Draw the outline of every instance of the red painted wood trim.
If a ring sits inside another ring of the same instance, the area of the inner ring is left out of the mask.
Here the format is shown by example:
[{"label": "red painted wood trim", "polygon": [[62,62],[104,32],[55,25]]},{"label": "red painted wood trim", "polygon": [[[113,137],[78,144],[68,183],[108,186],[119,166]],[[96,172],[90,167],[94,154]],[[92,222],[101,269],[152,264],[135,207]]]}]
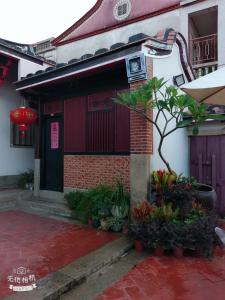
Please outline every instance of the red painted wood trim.
[{"label": "red painted wood trim", "polygon": [[[184,60],[184,55],[183,49],[181,43],[177,37],[176,42],[179,48],[181,63],[185,74],[189,82],[193,81],[192,80],[190,75],[188,69]],[[178,33],[178,35],[182,40],[184,42],[185,48],[187,55],[187,61],[193,77],[195,78],[195,76],[190,60],[189,55],[188,48],[186,40],[182,34],[180,33]]]},{"label": "red painted wood trim", "polygon": [[205,0],[196,0],[198,1],[187,3],[180,6],[183,7],[184,7],[197,4],[201,2],[207,1]]},{"label": "red painted wood trim", "polygon": [[177,4],[149,14],[142,16],[117,24],[110,26],[106,28],[102,28],[101,30],[94,31],[84,35],[64,41],[60,42],[60,41],[81,25],[84,22],[99,8],[103,1],[104,0],[99,0],[93,8],[77,22],[62,34],[54,40],[53,39],[52,45],[57,46],[64,45],[72,42],[90,37],[96,35],[112,30],[118,28],[149,18],[150,18],[169,12],[177,9],[181,7],[180,4]]}]

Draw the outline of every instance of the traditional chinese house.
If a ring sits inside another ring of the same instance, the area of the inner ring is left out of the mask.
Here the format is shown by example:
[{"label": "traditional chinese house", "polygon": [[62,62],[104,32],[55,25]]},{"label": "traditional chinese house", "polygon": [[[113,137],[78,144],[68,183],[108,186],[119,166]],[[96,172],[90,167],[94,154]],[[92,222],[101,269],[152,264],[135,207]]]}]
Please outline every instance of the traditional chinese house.
[{"label": "traditional chinese house", "polygon": [[[203,35],[209,35],[206,28],[202,26],[205,19],[211,16],[214,27],[210,33],[213,40],[210,45],[217,42],[217,19],[222,20],[221,9],[224,4],[219,1],[199,1],[161,0],[156,1],[142,0],[98,0],[94,7],[77,22],[52,42],[56,49],[57,65],[27,76],[16,82],[16,89],[27,99],[32,99],[38,106],[39,121],[37,130],[38,136],[35,148],[35,194],[42,196],[55,196],[70,189],[87,189],[102,183],[113,184],[120,178],[131,193],[133,201],[141,200],[147,197],[150,171],[162,166],[156,151],[158,137],[151,127],[142,119],[126,108],[115,103],[112,99],[120,91],[132,89],[154,76],[163,77],[171,84],[179,85],[194,79],[196,73],[213,71],[217,67],[218,57],[215,48],[211,47],[208,56],[200,55],[204,45],[199,42],[200,52],[196,52],[197,42],[194,37],[203,39]],[[185,131],[180,130],[169,139],[164,150],[167,151],[167,158],[171,160],[174,168],[177,172],[188,174],[189,168],[188,138]],[[187,54],[191,48],[193,54],[190,61]],[[199,10],[198,18],[193,12]],[[221,63],[224,58],[220,55]]]}]

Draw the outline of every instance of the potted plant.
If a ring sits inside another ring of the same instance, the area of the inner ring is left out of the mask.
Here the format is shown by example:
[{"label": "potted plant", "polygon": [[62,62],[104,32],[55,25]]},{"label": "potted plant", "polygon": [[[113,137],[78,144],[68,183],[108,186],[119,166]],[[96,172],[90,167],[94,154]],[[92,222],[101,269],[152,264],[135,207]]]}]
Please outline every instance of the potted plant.
[{"label": "potted plant", "polygon": [[110,229],[115,232],[121,232],[123,227],[124,220],[122,218],[118,217],[114,217],[116,216],[110,218]]},{"label": "potted plant", "polygon": [[89,199],[91,199],[92,204],[92,208],[93,214],[97,215],[102,219],[109,217],[111,214],[112,202],[111,197],[112,199],[112,188],[108,186],[104,185],[101,185],[93,189],[91,189],[88,193]]},{"label": "potted plant", "polygon": [[144,248],[144,245],[142,240],[137,239],[135,240],[134,241],[134,247],[135,251],[139,252],[143,252]]},{"label": "potted plant", "polygon": [[182,246],[178,246],[178,245],[173,248],[173,253],[176,258],[182,258],[183,257],[184,249]]},{"label": "potted plant", "polygon": [[126,192],[124,187],[121,181],[117,181],[117,184],[115,189],[112,194],[112,207],[111,212],[114,217],[121,218],[125,218],[128,216],[130,208],[130,201],[128,193]]},{"label": "potted plant", "polygon": [[154,255],[158,257],[160,257],[164,255],[164,251],[163,247],[159,245],[155,245],[154,251]]},{"label": "potted plant", "polygon": [[21,174],[20,174],[18,182],[18,186],[23,189],[32,190],[33,190],[34,182],[34,172],[33,170],[29,170],[25,172]]},{"label": "potted plant", "polygon": [[144,227],[142,223],[135,222],[135,223],[130,224],[129,233],[133,240],[133,244],[134,248],[137,252],[142,252],[144,250],[143,233],[145,234],[145,232]]}]

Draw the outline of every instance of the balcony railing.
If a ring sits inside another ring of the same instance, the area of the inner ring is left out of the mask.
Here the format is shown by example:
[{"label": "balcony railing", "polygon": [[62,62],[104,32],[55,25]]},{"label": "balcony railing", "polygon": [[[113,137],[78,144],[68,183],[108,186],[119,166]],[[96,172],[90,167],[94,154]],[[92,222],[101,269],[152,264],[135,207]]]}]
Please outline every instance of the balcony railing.
[{"label": "balcony railing", "polygon": [[199,65],[209,63],[217,62],[217,34],[214,34],[210,35],[197,38],[191,39],[190,42],[190,55],[192,62],[192,66]]}]

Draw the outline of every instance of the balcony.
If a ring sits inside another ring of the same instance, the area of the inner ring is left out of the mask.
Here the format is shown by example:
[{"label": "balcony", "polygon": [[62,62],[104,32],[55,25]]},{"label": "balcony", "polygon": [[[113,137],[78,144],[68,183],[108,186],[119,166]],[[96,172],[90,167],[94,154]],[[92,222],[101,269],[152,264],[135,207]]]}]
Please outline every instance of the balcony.
[{"label": "balcony", "polygon": [[217,68],[217,58],[218,60],[217,53],[217,34],[211,34],[213,35],[209,35],[201,37],[190,39],[190,56],[192,63],[193,68],[197,77],[203,76],[216,70]]}]

